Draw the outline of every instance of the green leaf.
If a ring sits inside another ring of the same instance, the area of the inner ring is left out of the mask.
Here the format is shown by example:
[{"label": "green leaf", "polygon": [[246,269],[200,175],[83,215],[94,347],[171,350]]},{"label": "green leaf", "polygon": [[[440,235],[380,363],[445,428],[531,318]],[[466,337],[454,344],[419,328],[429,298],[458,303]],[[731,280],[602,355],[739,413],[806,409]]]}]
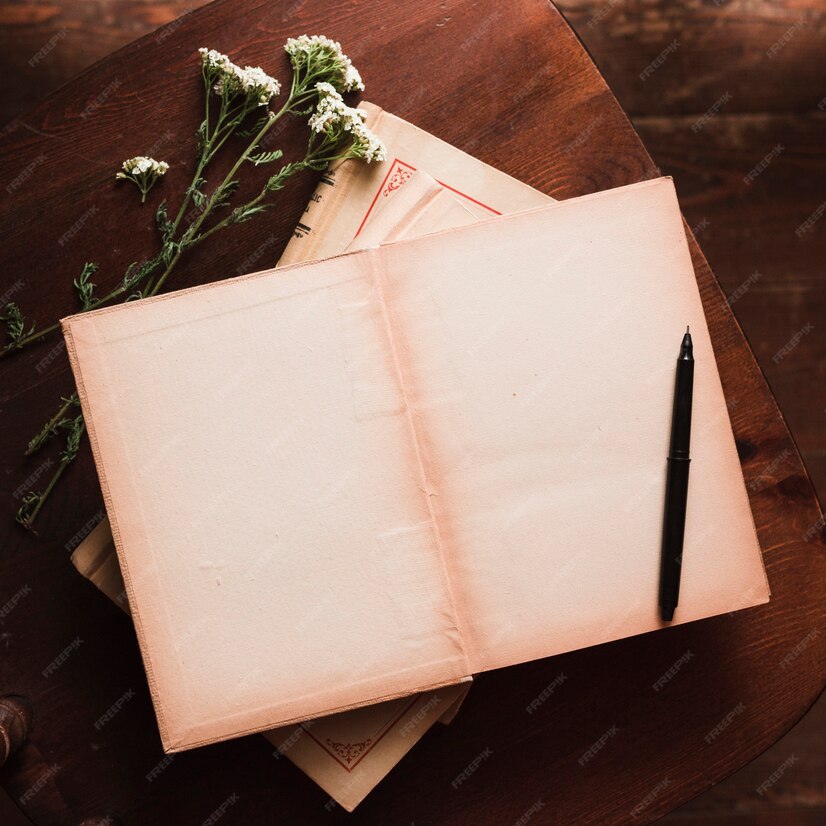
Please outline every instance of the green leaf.
[{"label": "green leaf", "polygon": [[237,190],[240,185],[240,181],[237,178],[230,181],[223,187],[215,192],[212,197],[214,198],[213,208],[228,206],[231,197]]},{"label": "green leaf", "polygon": [[167,209],[166,200],[163,200],[156,211],[156,221],[162,240],[166,241],[171,235],[174,229],[173,222],[169,219]]},{"label": "green leaf", "polygon": [[96,285],[90,281],[91,276],[98,270],[98,264],[91,262],[86,262],[79,277],[72,282],[77,291],[81,306],[84,311],[90,309],[94,302],[94,289]]},{"label": "green leaf", "polygon": [[257,205],[253,206],[247,206],[236,208],[231,215],[229,221],[230,224],[237,224],[247,221],[255,215],[264,211],[268,208],[269,205]]},{"label": "green leaf", "polygon": [[38,492],[30,491],[24,495],[21,506],[17,511],[15,515],[15,521],[27,528],[31,527],[31,517],[35,509],[40,502],[42,494]]},{"label": "green leaf", "polygon": [[74,419],[66,422],[63,426],[69,430],[67,437],[66,444],[60,455],[63,464],[67,464],[74,460],[78,451],[81,438],[85,430],[85,425],[82,413]]},{"label": "green leaf", "polygon": [[10,342],[5,349],[15,349],[21,347],[24,338],[33,334],[35,330],[35,326],[33,323],[30,329],[26,332],[26,320],[16,303],[12,302],[8,302],[0,315],[0,320],[5,321]]},{"label": "green leaf", "polygon": [[300,171],[306,168],[308,164],[306,160],[304,161],[294,162],[286,164],[274,175],[269,178],[265,188],[269,191],[277,191],[283,189],[288,178]]},{"label": "green leaf", "polygon": [[123,279],[123,289],[128,290],[138,284],[147,276],[156,270],[163,261],[163,247],[161,253],[151,259],[141,262],[133,262],[128,266]]},{"label": "green leaf", "polygon": [[167,241],[163,246],[160,254],[164,264],[168,265],[175,256],[179,248],[177,243],[172,241]]},{"label": "green leaf", "polygon": [[273,151],[260,153],[256,155],[247,156],[247,160],[251,162],[256,166],[262,164],[271,163],[280,159],[283,155],[283,150],[275,150]]},{"label": "green leaf", "polygon": [[196,206],[201,210],[205,207],[207,199],[205,194],[203,193],[202,188],[207,182],[203,177],[198,177],[187,190]]},{"label": "green leaf", "polygon": [[242,130],[236,130],[235,134],[242,137],[253,137],[261,131],[267,123],[269,119],[269,115],[266,111],[262,116],[249,127]]},{"label": "green leaf", "polygon": [[[198,143],[198,149],[199,155],[204,148],[206,144],[207,123],[206,118],[199,126],[197,131]],[[208,95],[210,90],[207,90]]]}]

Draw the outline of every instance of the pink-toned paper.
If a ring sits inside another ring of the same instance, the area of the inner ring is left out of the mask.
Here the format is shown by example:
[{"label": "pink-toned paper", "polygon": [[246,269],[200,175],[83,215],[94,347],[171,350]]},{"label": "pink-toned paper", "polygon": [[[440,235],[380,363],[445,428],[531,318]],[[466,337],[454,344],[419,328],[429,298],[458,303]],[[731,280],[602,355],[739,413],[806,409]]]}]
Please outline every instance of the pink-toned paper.
[{"label": "pink-toned paper", "polygon": [[414,240],[72,317],[63,324],[166,749],[172,751],[462,681],[469,674],[656,629],[660,531],[674,364],[681,331],[691,324],[696,366],[692,475],[678,621],[688,621],[767,601],[768,588],[673,185],[658,179]]}]

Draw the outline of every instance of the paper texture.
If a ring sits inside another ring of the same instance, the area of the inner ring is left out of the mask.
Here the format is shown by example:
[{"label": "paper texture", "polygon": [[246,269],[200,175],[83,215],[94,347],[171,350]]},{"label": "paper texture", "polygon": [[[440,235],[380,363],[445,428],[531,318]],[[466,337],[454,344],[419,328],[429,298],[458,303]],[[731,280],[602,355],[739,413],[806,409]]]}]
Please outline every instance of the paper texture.
[{"label": "paper texture", "polygon": [[[313,720],[301,725],[271,730],[262,733],[274,746],[321,786],[343,807],[351,812],[436,722],[451,722],[470,686],[470,680],[466,683]],[[105,516],[72,555],[72,562],[78,570],[127,613],[129,608],[108,520]]]},{"label": "paper texture", "polygon": [[[435,722],[450,723],[458,711],[470,685],[469,681],[458,686],[373,705],[352,711],[317,719],[307,724],[271,730],[262,733],[293,762],[318,783],[341,805],[351,812]],[[403,237],[414,237],[441,229],[473,223],[477,218],[458,199],[424,172],[417,171],[374,211],[359,237],[350,245],[354,250]],[[108,517],[104,518],[73,553],[71,559],[77,570],[129,614],[129,608]]]},{"label": "paper texture", "polygon": [[553,199],[369,102],[363,101],[358,106],[367,112],[366,122],[388,146],[388,160],[367,165],[357,161],[341,161],[325,173],[279,262],[279,266],[332,256],[339,253],[364,230],[372,215],[417,169],[425,171],[456,196],[464,208],[480,219],[511,213],[542,205]]},{"label": "paper texture", "polygon": [[660,533],[674,366],[681,332],[691,324],[696,362],[692,474],[679,621],[688,621],[767,601],[767,584],[673,185],[658,179],[416,239],[299,266],[234,279],[65,319],[67,342],[166,750],[172,751],[458,682],[469,674],[656,629]]}]

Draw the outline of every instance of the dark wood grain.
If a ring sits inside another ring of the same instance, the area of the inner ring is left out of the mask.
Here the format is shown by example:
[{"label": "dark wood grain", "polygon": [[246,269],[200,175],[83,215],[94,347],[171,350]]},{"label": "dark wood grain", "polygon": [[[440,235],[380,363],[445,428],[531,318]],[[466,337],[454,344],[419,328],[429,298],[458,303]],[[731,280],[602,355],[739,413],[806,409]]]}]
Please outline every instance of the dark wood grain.
[{"label": "dark wood grain", "polygon": [[725,95],[722,111],[739,113],[802,112],[815,109],[826,93],[823,77],[823,40],[826,33],[826,9],[820,0],[781,0],[777,2],[754,2],[750,0],[652,0],[643,3],[630,0],[563,0],[558,4],[591,53],[598,56],[598,66],[629,115],[683,115],[687,112],[703,114]]},{"label": "dark wood grain", "polygon": [[[200,824],[227,800],[234,800],[220,822],[511,823],[542,802],[531,823],[648,822],[702,791],[755,757],[794,724],[822,690],[824,670],[824,572],[822,515],[795,445],[723,295],[697,246],[693,245],[696,270],[727,395],[773,594],[770,605],[482,676],[452,726],[432,731],[351,817],[329,805],[326,796],[294,767],[274,758],[264,738],[251,737],[178,755],[152,783],[146,776],[163,758],[133,630],[126,618],[69,567],[69,546],[76,531],[100,514],[100,496],[88,452],[74,467],[44,517],[36,540],[1,520],[0,605],[25,588],[28,594],[3,618],[0,687],[31,697],[37,718],[28,743],[3,769],[0,782],[38,824],[76,823],[87,817],[118,817],[130,824]],[[173,168],[152,196],[179,191],[188,178],[199,109],[196,48],[207,44],[286,75],[280,45],[288,35],[316,30],[340,38],[369,83],[367,97],[556,197],[565,198],[652,177],[658,170],[579,42],[554,9],[537,0],[519,0],[506,18],[493,1],[428,7],[417,3],[298,2],[284,5],[223,0],[190,15],[163,40],[150,36],[106,59],[10,125],[1,139],[0,182],[5,189],[30,169],[0,205],[4,287],[42,322],[73,310],[71,280],[92,252],[105,263],[98,281],[111,284],[154,241],[149,213],[112,185],[113,172],[123,158],[157,144]],[[3,498],[12,503],[17,486],[40,465],[21,459],[19,448],[54,397],[72,386],[58,339],[2,362]],[[275,261],[313,186],[308,179],[291,189],[269,221],[235,227],[220,246],[195,251],[172,287],[228,275],[272,233],[278,238],[258,267]],[[110,724],[98,731],[93,722],[127,691],[132,699]],[[662,691],[653,691],[653,683],[689,650],[693,658]],[[532,715],[524,710],[561,672],[569,679]],[[485,748],[492,754],[458,790],[450,782]],[[614,725],[618,733],[583,767],[578,758]],[[42,671],[71,645],[72,653],[49,678]],[[91,209],[95,212],[67,242],[60,239]],[[725,733],[708,739],[709,731],[734,712]],[[478,39],[484,31],[484,48],[459,48]]]}]

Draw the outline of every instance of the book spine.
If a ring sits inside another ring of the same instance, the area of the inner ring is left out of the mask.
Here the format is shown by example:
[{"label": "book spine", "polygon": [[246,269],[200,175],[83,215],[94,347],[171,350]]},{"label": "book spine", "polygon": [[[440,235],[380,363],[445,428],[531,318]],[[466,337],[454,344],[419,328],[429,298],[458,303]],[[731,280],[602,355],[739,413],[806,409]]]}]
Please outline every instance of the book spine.
[{"label": "book spine", "polygon": [[334,231],[331,226],[337,214],[343,210],[349,192],[358,172],[359,162],[351,160],[346,160],[328,168],[324,173],[289,241],[278,263],[279,267],[325,257],[330,254],[327,249],[333,244],[337,246],[338,252],[352,239],[335,239],[330,237],[330,233]]}]

